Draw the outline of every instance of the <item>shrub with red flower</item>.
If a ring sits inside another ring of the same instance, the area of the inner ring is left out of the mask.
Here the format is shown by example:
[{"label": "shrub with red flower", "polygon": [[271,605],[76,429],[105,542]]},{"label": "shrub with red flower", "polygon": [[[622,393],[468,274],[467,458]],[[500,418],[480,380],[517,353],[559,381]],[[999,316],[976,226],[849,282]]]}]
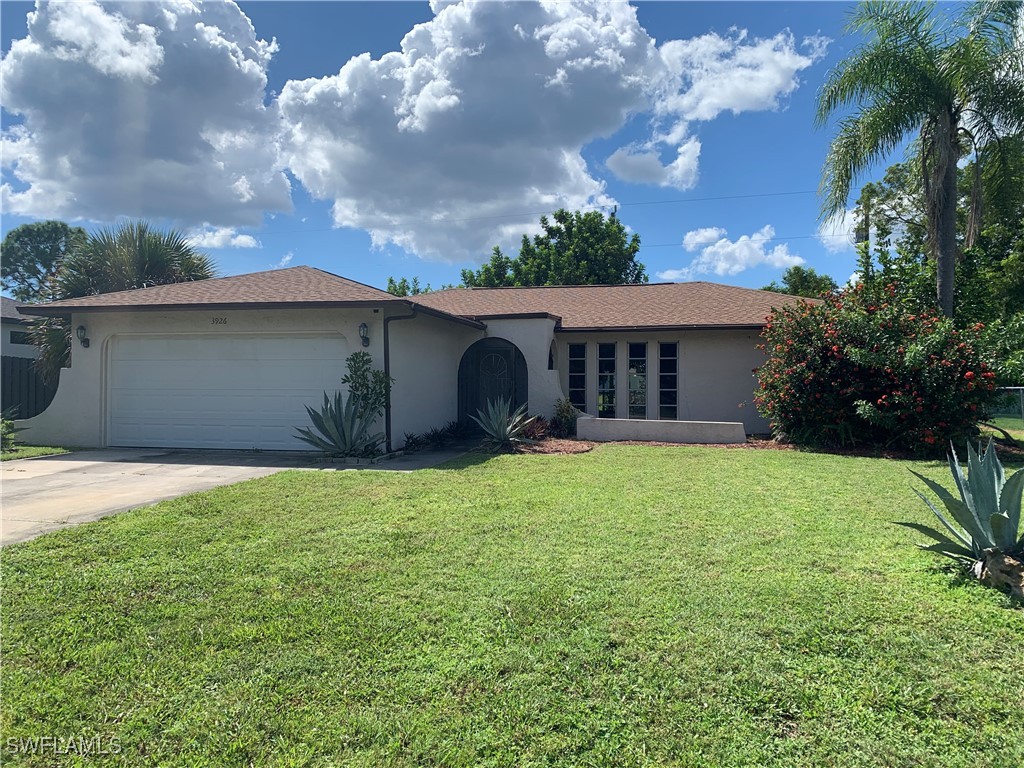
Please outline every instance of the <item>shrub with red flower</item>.
[{"label": "shrub with red flower", "polygon": [[951,322],[932,311],[902,306],[891,285],[872,289],[857,286],[813,304],[804,302],[773,311],[763,333],[768,359],[757,371],[759,385],[754,401],[776,431],[799,444],[829,447],[852,446],[897,449],[923,453],[942,451],[951,439],[958,444],[977,433],[976,420],[997,397],[994,374],[981,357],[978,326],[957,330]]}]

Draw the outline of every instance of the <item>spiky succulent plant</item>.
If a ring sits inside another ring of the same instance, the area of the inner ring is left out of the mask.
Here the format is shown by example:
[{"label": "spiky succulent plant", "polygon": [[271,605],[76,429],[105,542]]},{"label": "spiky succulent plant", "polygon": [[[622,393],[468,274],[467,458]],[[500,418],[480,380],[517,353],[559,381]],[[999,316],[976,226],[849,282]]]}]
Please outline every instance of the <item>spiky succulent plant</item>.
[{"label": "spiky succulent plant", "polygon": [[532,444],[536,442],[525,437],[524,432],[536,417],[527,417],[525,404],[510,414],[511,406],[510,399],[501,398],[488,401],[485,408],[478,411],[478,415],[470,416],[485,432],[484,446],[496,452],[502,450],[514,450],[518,444]]},{"label": "spiky succulent plant", "polygon": [[316,432],[306,428],[297,428],[298,438],[333,457],[367,457],[377,454],[379,445],[384,438],[384,433],[371,433],[370,428],[377,415],[364,409],[358,395],[351,393],[347,398],[337,391],[332,399],[325,391],[322,408],[318,410],[305,406]]},{"label": "spiky succulent plant", "polygon": [[898,524],[920,532],[937,542],[921,548],[969,563],[981,561],[991,552],[1014,553],[1024,551],[1024,532],[1019,531],[1024,491],[1024,469],[1019,470],[1007,480],[990,438],[988,445],[980,452],[968,443],[967,473],[965,473],[952,446],[948,459],[951,473],[959,494],[958,499],[940,484],[912,471],[920,479],[937,495],[946,511],[946,515],[921,492],[915,489],[945,528],[948,534],[918,523],[902,522]]}]

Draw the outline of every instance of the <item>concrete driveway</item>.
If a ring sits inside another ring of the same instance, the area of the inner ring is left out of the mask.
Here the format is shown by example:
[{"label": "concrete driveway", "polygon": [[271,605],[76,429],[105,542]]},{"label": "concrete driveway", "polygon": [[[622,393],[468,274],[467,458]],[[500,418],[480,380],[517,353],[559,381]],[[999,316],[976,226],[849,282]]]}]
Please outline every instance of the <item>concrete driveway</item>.
[{"label": "concrete driveway", "polygon": [[284,469],[311,466],[311,457],[300,454],[246,453],[153,449],[105,449],[84,451],[56,456],[2,462],[0,545],[14,544],[66,526],[100,518],[106,515],[194,492],[276,473]]}]

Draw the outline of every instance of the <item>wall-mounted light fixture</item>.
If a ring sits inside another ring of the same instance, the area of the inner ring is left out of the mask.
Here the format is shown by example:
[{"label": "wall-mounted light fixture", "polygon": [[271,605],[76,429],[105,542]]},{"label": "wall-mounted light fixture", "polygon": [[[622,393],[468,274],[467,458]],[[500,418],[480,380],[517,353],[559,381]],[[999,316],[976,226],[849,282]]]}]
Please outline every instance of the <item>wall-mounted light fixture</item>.
[{"label": "wall-mounted light fixture", "polygon": [[358,328],[359,335],[363,347],[369,346],[369,337],[368,333],[369,329],[366,323],[361,323]]},{"label": "wall-mounted light fixture", "polygon": [[79,325],[76,330],[76,336],[80,343],[82,347],[87,348],[90,346],[90,340],[86,336],[86,329],[84,325]]}]

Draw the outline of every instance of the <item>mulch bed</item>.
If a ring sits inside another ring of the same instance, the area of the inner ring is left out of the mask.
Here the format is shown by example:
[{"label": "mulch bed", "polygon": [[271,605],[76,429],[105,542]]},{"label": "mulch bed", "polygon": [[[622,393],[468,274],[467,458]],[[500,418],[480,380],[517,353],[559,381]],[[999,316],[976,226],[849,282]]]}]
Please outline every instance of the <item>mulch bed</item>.
[{"label": "mulch bed", "polygon": [[593,442],[571,439],[546,438],[535,444],[521,446],[517,452],[521,453],[562,455],[583,453],[591,451],[597,444]]}]

